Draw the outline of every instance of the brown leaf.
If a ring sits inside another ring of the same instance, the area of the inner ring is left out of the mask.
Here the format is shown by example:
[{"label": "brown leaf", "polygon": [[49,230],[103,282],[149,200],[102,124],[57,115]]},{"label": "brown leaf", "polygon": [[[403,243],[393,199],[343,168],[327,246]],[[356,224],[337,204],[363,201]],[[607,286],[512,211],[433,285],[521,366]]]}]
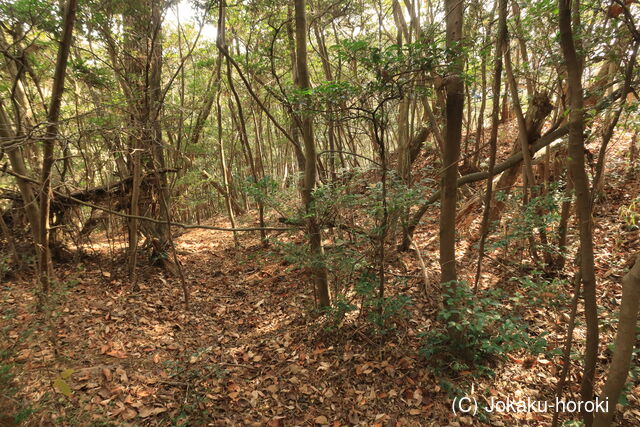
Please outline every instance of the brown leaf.
[{"label": "brown leaf", "polygon": [[122,359],[126,359],[128,357],[126,353],[122,351],[118,350],[113,350],[106,352],[106,355],[116,358]]},{"label": "brown leaf", "polygon": [[121,367],[117,367],[119,368],[116,368],[116,373],[120,378],[120,382],[125,383],[129,382],[128,381],[128,377],[125,370]]},{"label": "brown leaf", "polygon": [[277,393],[278,389],[278,387],[274,384],[275,385],[271,385],[267,387],[266,386],[266,390],[270,392],[271,393]]},{"label": "brown leaf", "polygon": [[413,366],[414,360],[408,357],[404,357],[399,361],[400,368],[404,369],[408,369],[412,367]]},{"label": "brown leaf", "polygon": [[350,411],[348,415],[348,419],[350,423],[354,424],[358,424],[361,422],[357,413],[353,411]]},{"label": "brown leaf", "polygon": [[137,411],[131,408],[128,408],[122,412],[121,415],[124,420],[130,420],[136,417],[137,415]]},{"label": "brown leaf", "polygon": [[316,417],[314,421],[315,421],[316,424],[324,425],[328,425],[329,424],[328,420],[326,416],[321,415],[321,416]]},{"label": "brown leaf", "polygon": [[142,418],[146,418],[150,416],[156,415],[167,411],[167,409],[162,407],[148,407],[144,406],[140,408],[139,409],[139,416]]},{"label": "brown leaf", "polygon": [[413,394],[413,399],[417,400],[416,401],[416,406],[420,404],[421,403],[423,398],[422,393],[420,389],[416,389]]},{"label": "brown leaf", "polygon": [[609,6],[608,12],[608,16],[611,18],[615,18],[619,16],[623,11],[623,7],[617,4],[611,4],[613,5]]},{"label": "brown leaf", "polygon": [[112,377],[112,375],[111,371],[107,368],[106,367],[102,369],[102,373],[106,381],[111,381]]}]

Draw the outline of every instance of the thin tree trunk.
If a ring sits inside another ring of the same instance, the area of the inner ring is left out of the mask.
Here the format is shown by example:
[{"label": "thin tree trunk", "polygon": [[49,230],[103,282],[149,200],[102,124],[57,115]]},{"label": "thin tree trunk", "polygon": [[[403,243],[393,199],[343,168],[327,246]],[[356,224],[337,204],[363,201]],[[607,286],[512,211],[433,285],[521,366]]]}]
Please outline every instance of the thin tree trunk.
[{"label": "thin tree trunk", "polygon": [[571,216],[571,210],[573,194],[573,183],[570,177],[567,175],[567,185],[564,196],[564,199],[561,206],[561,210],[560,219],[558,227],[558,245],[559,253],[555,263],[556,269],[561,270],[564,268],[566,261],[565,255],[566,251],[567,236],[569,220]]},{"label": "thin tree trunk", "polygon": [[485,197],[485,205],[482,219],[477,268],[474,285],[474,290],[477,290],[479,284],[484,253],[486,238],[489,228],[489,218],[493,186],[493,180],[496,158],[500,107],[499,103],[502,71],[502,55],[503,49],[506,39],[506,30],[507,0],[498,0],[499,5],[498,10],[499,15],[498,20],[498,32],[495,50],[494,69],[492,92],[493,97],[492,118],[491,132],[489,141],[490,149],[490,156],[488,169],[489,175],[487,182]]},{"label": "thin tree trunk", "polygon": [[[562,358],[562,369],[557,382],[555,395],[556,399],[560,399],[562,395],[565,386],[571,363],[571,351],[573,344],[573,335],[575,327],[577,311],[581,286],[581,275],[579,271],[575,276],[574,281],[573,297],[572,300],[569,318],[567,325],[565,341]],[[552,427],[557,427],[560,411],[554,411],[552,422]]]},{"label": "thin tree trunk", "polygon": [[[595,197],[602,192],[604,184],[604,173],[606,166],[606,154],[608,145],[614,133],[617,124],[626,103],[626,98],[623,98],[619,107],[612,115],[611,119],[607,121],[602,137],[602,142],[599,150],[598,159],[596,165],[593,186],[593,196]],[[633,77],[633,72],[640,43],[638,41],[634,43],[625,74],[624,88],[623,91],[628,92],[631,86],[631,81]]]},{"label": "thin tree trunk", "polygon": [[[576,196],[576,210],[579,222],[580,236],[580,267],[583,283],[583,292],[587,330],[586,335],[586,345],[584,361],[584,371],[581,384],[581,397],[583,401],[593,400],[593,392],[599,340],[599,332],[596,293],[596,288],[591,210],[591,197],[588,178],[585,168],[584,149],[584,123],[583,92],[581,79],[582,71],[574,41],[572,22],[571,0],[559,0],[559,20],[560,42],[567,69],[569,108],[569,169],[573,179]],[[583,411],[582,415],[586,426],[590,427],[593,423],[593,413]]]},{"label": "thin tree trunk", "polygon": [[[227,58],[227,77],[229,86],[231,89],[237,107],[238,119],[238,126],[241,145],[245,151],[246,156],[255,185],[259,185],[259,178],[251,148],[249,144],[246,126],[246,122],[240,98],[235,88],[232,76],[232,70],[229,58]],[[266,244],[266,233],[264,229],[265,225],[264,218],[264,208],[262,200],[257,200],[258,204],[261,241]]]},{"label": "thin tree trunk", "polygon": [[[303,111],[299,119],[304,145],[304,156],[305,160],[304,183],[302,191],[302,197],[307,217],[307,227],[309,235],[309,242],[313,265],[312,270],[319,307],[328,307],[330,303],[327,269],[325,264],[321,236],[321,230],[316,217],[313,197],[312,193],[316,182],[316,151],[313,130],[313,122],[310,113]],[[299,89],[306,90],[311,87],[307,60],[307,32],[305,0],[295,0],[295,29],[296,65]]]},{"label": "thin tree trunk", "polygon": [[[226,160],[223,139],[222,109],[220,100],[221,90],[218,86],[215,97],[216,105],[217,137],[217,142],[219,150],[220,160],[220,165],[223,183],[223,195],[227,212],[232,228],[236,228],[234,209],[232,201],[233,197],[228,178],[229,174]],[[222,0],[219,4],[218,29],[216,44],[226,49],[226,1]],[[223,55],[219,52],[216,64],[216,73],[215,80],[218,85],[221,81],[221,71]],[[238,247],[241,245],[236,231],[233,232],[234,245]]]},{"label": "thin tree trunk", "polygon": [[[451,53],[448,59],[450,66],[450,80],[446,86],[446,126],[443,159],[442,191],[439,234],[440,238],[440,253],[439,258],[441,269],[441,283],[449,287],[466,286],[457,282],[456,255],[456,223],[458,176],[458,163],[460,154],[463,115],[464,107],[464,84],[462,77],[464,62],[463,54],[459,45],[462,35],[464,4],[463,0],[445,0],[446,26],[446,44]],[[453,329],[449,332],[453,341],[459,341],[463,339],[461,331]]]},{"label": "thin tree trunk", "polygon": [[[23,204],[27,218],[29,222],[34,245],[37,254],[39,253],[38,244],[40,237],[40,212],[33,186],[30,182],[18,177],[16,181],[23,200]],[[16,174],[28,177],[29,173],[24,161],[24,156],[18,144],[11,143],[5,149],[12,169]],[[12,126],[0,99],[0,137],[7,140],[13,139],[16,136],[12,130]]]},{"label": "thin tree trunk", "polygon": [[523,175],[526,179],[525,181],[531,185],[535,185],[535,180],[532,167],[532,161],[531,154],[529,150],[529,143],[527,133],[527,125],[521,106],[518,94],[517,83],[513,70],[510,49],[508,41],[508,35],[506,35],[507,41],[504,46],[505,69],[508,79],[508,85],[511,92],[511,95],[514,111],[516,115],[519,130],[518,137],[520,144],[520,148],[523,153],[523,159],[524,171]]},{"label": "thin tree trunk", "polygon": [[47,297],[53,276],[53,268],[51,262],[49,242],[50,230],[49,216],[52,191],[51,179],[54,156],[55,143],[58,137],[58,122],[62,101],[68,59],[72,38],[73,28],[75,23],[77,0],[68,0],[65,10],[62,28],[62,35],[58,52],[54,74],[50,105],[47,116],[47,126],[43,146],[43,156],[41,180],[42,184],[40,195],[40,227],[39,252],[39,273],[42,293],[44,298]]},{"label": "thin tree trunk", "polygon": [[139,202],[141,190],[141,163],[139,143],[135,137],[131,155],[132,169],[132,181],[130,203],[129,211],[132,217],[129,219],[128,230],[129,235],[128,248],[128,272],[131,286],[134,291],[138,291],[136,273],[139,225],[139,221],[135,217],[140,215]]},{"label": "thin tree trunk", "polygon": [[[487,96],[487,63],[486,57],[484,54],[481,59],[481,101],[480,108],[478,112],[475,140],[474,153],[472,163],[473,167],[478,167],[484,135],[484,118]],[[494,95],[494,104],[499,104],[500,97]],[[490,34],[487,34],[487,41],[489,38]],[[499,95],[499,87],[497,92]],[[489,26],[489,33],[491,28]]]},{"label": "thin tree trunk", "polygon": [[632,176],[636,168],[637,154],[638,151],[637,146],[637,142],[639,130],[635,130],[630,142],[629,153],[630,151],[629,160],[629,168],[627,172],[627,176]]},{"label": "thin tree trunk", "polygon": [[521,58],[524,69],[524,76],[528,99],[531,99],[534,95],[534,86],[531,77],[531,73],[528,54],[525,40],[522,35],[523,30],[521,23],[521,8],[517,1],[511,2],[514,18],[514,23],[517,41],[519,45]]},{"label": "thin tree trunk", "polygon": [[640,306],[640,256],[636,256],[634,265],[623,278],[623,286],[617,334],[615,340],[615,349],[609,371],[608,377],[603,390],[603,397],[608,403],[606,412],[597,414],[594,423],[594,427],[607,427],[611,425],[617,404],[627,379],[634,349],[636,342],[637,323]]}]

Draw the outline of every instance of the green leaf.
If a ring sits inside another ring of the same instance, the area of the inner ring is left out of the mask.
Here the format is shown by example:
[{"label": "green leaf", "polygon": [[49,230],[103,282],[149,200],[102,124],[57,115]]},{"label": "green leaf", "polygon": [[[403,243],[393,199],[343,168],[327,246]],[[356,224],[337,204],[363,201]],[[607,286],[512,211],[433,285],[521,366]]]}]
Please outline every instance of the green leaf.
[{"label": "green leaf", "polygon": [[71,368],[65,370],[60,373],[60,377],[65,380],[71,377],[71,375],[75,372],[73,368],[72,370]]},{"label": "green leaf", "polygon": [[70,397],[73,393],[69,385],[59,376],[55,378],[53,385],[56,390],[60,393],[64,394],[65,396]]}]

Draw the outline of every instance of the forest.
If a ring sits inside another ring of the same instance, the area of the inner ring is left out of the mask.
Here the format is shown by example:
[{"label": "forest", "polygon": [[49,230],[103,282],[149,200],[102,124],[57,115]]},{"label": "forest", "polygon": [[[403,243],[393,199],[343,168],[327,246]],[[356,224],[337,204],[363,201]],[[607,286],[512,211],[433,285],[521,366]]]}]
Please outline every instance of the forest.
[{"label": "forest", "polygon": [[640,426],[640,227],[639,90],[640,5],[631,0],[0,0],[0,426],[581,426]]}]

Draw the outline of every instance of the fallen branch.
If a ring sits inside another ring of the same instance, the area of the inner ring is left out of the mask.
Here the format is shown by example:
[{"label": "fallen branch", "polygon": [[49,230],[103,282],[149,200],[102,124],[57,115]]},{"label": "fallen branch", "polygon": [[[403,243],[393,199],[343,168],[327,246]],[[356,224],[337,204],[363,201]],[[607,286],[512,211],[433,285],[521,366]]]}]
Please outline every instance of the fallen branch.
[{"label": "fallen branch", "polygon": [[430,279],[427,267],[420,250],[419,246],[411,241],[418,257],[421,267],[423,275],[422,277],[423,279],[424,290],[425,296],[429,296],[429,287]]},{"label": "fallen branch", "polygon": [[[79,199],[69,195],[53,190],[54,195],[68,201],[71,201],[77,204],[89,207],[106,212],[119,217],[131,219],[136,219],[164,225],[169,224],[172,226],[188,229],[206,229],[219,231],[240,232],[258,231],[262,230],[271,231],[297,231],[297,228],[271,227],[253,227],[231,228],[220,227],[204,225],[188,224],[173,222],[169,222],[148,217],[136,215],[127,214],[88,202]],[[12,171],[8,170],[5,172],[17,178],[19,178],[37,185],[41,185],[41,183],[32,178],[18,174]]]},{"label": "fallen branch", "polygon": [[[554,141],[568,134],[569,126],[567,125],[558,129],[543,136],[530,146],[533,153],[536,152],[550,144]],[[410,234],[412,234],[423,216],[426,212],[429,206],[440,199],[441,191],[437,190],[425,201],[411,219],[408,228]],[[520,164],[523,158],[523,153],[520,151],[494,167],[494,176]],[[492,176],[488,171],[482,171],[468,174],[463,176],[458,179],[458,188],[464,185],[486,179]]]},{"label": "fallen branch", "polygon": [[[530,145],[531,154],[533,155],[538,151],[560,138],[568,134],[569,130],[569,125],[564,125],[544,135]],[[417,226],[431,204],[439,200],[441,195],[440,190],[437,190],[424,202],[409,221],[408,230],[409,236],[412,236]],[[523,152],[516,153],[495,167],[493,176],[497,175],[513,167],[518,166],[523,159]],[[488,171],[482,171],[468,174],[463,176],[458,179],[457,184],[458,188],[464,185],[486,179],[492,176]],[[599,112],[604,109],[619,98],[626,95],[624,87],[615,91],[597,105],[594,109]],[[401,247],[401,251],[409,248]]]},{"label": "fallen branch", "polygon": [[[71,193],[69,196],[84,201],[92,201],[94,202],[106,196],[115,195],[123,191],[124,188],[132,183],[134,177],[127,177],[115,183],[105,185]],[[177,169],[163,169],[161,170],[147,173],[142,177],[142,181],[156,176],[156,174],[161,174],[173,172],[177,172]]]}]

